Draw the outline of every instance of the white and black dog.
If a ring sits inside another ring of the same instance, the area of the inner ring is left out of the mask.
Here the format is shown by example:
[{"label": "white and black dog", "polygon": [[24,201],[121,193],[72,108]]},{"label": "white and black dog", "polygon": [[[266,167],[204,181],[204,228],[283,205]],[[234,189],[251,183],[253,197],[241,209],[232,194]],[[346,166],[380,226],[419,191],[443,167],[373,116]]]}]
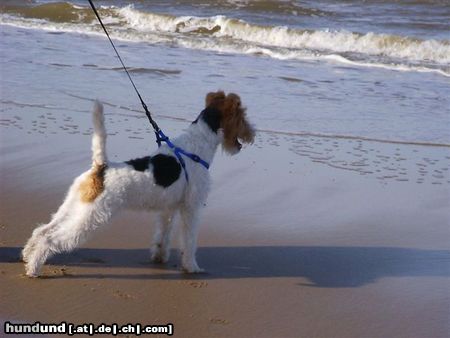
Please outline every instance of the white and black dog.
[{"label": "white and black dog", "polygon": [[[120,163],[112,163],[107,160],[105,148],[106,132],[104,125],[103,106],[96,102],[93,113],[94,131],[92,143],[93,159],[92,168],[75,179],[64,201],[49,223],[37,227],[21,253],[26,264],[26,274],[31,277],[39,276],[41,267],[52,254],[73,250],[85,240],[89,232],[107,223],[116,212],[124,208],[138,210],[157,211],[159,222],[151,248],[151,257],[153,262],[159,263],[168,262],[170,250],[170,238],[173,226],[174,215],[179,212],[181,219],[181,237],[182,267],[184,271],[191,273],[201,272],[195,257],[197,245],[198,225],[197,218],[199,210],[206,200],[209,188],[210,177],[207,168],[186,157],[184,170],[173,150],[166,145],[161,146],[153,155]],[[206,162],[211,162],[220,143],[230,155],[239,152],[241,148],[240,142],[251,143],[254,139],[254,129],[248,121],[239,96],[231,93],[227,95],[221,91],[206,95],[206,107],[185,133],[171,141],[178,147],[199,157]],[[182,171],[188,172],[188,178]]]}]

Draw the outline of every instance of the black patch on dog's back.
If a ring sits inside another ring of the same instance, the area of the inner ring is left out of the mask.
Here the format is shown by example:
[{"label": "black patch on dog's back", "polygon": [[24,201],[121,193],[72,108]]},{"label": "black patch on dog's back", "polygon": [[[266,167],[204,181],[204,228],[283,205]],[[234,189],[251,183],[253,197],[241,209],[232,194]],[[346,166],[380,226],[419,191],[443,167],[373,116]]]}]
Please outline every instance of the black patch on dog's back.
[{"label": "black patch on dog's back", "polygon": [[160,185],[164,187],[168,187],[178,179],[182,170],[181,166],[178,162],[173,156],[161,154],[157,154],[149,160],[153,166],[153,173],[156,184]]},{"label": "black patch on dog's back", "polygon": [[150,156],[146,156],[146,157],[134,159],[125,162],[125,163],[132,166],[136,171],[140,171],[142,172],[148,169],[151,158]]},{"label": "black patch on dog's back", "polygon": [[219,110],[218,109],[208,107],[208,108],[204,109],[193,123],[197,123],[200,118],[208,125],[213,132],[217,133],[217,131],[220,127],[221,118],[221,114]]}]

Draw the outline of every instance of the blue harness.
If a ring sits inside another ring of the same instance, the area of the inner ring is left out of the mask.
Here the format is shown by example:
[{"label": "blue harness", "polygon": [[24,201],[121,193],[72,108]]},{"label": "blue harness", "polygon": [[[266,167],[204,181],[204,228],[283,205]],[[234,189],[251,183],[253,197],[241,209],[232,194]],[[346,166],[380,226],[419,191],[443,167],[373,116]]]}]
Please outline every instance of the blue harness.
[{"label": "blue harness", "polygon": [[199,163],[207,169],[209,169],[209,163],[208,163],[195,154],[190,153],[174,145],[166,135],[160,130],[155,131],[156,137],[156,141],[159,148],[164,141],[173,152],[177,158],[185,174],[186,181],[189,182],[188,171],[187,173],[185,161],[182,156],[183,155],[189,158],[193,161]]}]

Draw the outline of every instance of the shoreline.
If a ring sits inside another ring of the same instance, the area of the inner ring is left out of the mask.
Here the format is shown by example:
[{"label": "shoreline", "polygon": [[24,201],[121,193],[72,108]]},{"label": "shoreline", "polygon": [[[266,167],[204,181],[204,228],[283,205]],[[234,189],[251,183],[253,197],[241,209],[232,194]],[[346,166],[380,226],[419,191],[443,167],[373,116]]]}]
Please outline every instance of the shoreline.
[{"label": "shoreline", "polygon": [[[352,140],[391,144],[431,147],[441,147],[450,148],[450,143],[440,142],[432,142],[421,140],[404,140],[386,139],[374,137],[366,137],[359,135],[348,135],[328,133],[301,131],[295,131],[261,128],[255,128],[256,133],[275,134],[283,136],[310,137],[333,139]],[[117,111],[113,115],[135,119],[147,119],[141,108],[132,108],[117,104],[102,101],[102,104]],[[193,118],[178,117],[152,112],[154,118],[183,123],[191,123]],[[97,100],[90,98],[68,93],[64,93],[64,94],[76,99],[93,104]],[[9,101],[4,103],[16,105],[21,108],[28,107],[46,109],[50,109],[48,107],[37,105],[30,105]],[[0,125],[7,126],[11,126],[11,119],[2,119]],[[138,114],[130,114],[118,112],[117,110],[122,110]],[[87,114],[91,114],[91,110],[82,110],[84,111],[79,111]],[[154,133],[148,129],[148,134]]]}]

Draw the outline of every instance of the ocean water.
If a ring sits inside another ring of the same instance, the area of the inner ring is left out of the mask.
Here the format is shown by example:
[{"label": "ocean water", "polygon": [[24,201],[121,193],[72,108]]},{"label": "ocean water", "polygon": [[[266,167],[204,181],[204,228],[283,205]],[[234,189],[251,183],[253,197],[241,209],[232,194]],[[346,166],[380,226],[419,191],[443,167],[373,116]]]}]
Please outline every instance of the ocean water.
[{"label": "ocean water", "polygon": [[[191,121],[202,108],[204,96],[208,91],[220,89],[239,93],[248,109],[248,114],[258,129],[278,133],[319,136],[410,144],[427,144],[447,148],[450,144],[450,5],[447,0],[369,0],[364,2],[353,0],[286,1],[256,0],[229,1],[211,0],[125,1],[95,1],[106,25],[145,100],[155,115]],[[98,98],[114,108],[110,113],[140,116],[140,104],[111,47],[86,1],[20,1],[3,1],[0,5],[1,105],[2,115],[9,114],[26,121],[26,111],[89,113],[92,99]],[[11,125],[11,118],[3,118],[2,125]]]}]

